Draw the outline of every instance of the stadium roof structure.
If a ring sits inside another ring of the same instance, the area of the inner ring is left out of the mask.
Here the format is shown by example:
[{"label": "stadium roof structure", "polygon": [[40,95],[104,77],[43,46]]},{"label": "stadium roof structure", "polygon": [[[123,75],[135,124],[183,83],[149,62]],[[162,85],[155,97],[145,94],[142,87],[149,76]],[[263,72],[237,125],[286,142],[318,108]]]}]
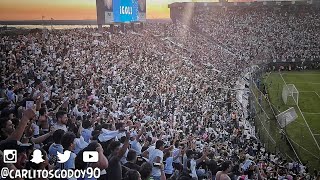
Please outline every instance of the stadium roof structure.
[{"label": "stadium roof structure", "polygon": [[223,6],[231,7],[234,6],[263,6],[261,5],[268,6],[273,6],[292,5],[311,5],[320,6],[320,1],[310,0],[295,0],[287,1],[289,0],[277,1],[271,1],[265,0],[267,1],[256,0],[258,1],[248,2],[176,2],[168,5],[169,8],[174,8],[183,7],[187,5],[193,4],[196,7],[204,7]]}]

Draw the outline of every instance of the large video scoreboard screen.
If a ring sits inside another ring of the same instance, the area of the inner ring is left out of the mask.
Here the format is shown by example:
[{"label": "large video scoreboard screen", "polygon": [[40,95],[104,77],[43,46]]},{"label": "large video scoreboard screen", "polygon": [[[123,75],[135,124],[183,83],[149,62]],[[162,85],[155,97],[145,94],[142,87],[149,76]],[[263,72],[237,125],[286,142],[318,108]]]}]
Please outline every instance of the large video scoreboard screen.
[{"label": "large video scoreboard screen", "polygon": [[103,24],[115,23],[134,22],[145,21],[146,19],[146,0],[97,0],[97,5],[98,23]]}]

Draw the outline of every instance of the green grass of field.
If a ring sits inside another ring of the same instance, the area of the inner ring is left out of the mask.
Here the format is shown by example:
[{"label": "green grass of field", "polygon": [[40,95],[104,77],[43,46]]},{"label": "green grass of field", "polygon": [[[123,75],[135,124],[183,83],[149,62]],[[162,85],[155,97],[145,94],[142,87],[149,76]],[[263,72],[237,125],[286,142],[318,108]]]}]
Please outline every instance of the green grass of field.
[{"label": "green grass of field", "polygon": [[[267,87],[268,94],[269,99],[275,110],[276,114],[284,111],[291,107],[294,107],[299,118],[286,127],[286,132],[295,148],[296,151],[303,163],[309,162],[310,167],[318,169],[320,168],[320,150],[318,146],[320,143],[320,71],[307,71],[299,72],[295,71],[293,72],[282,72],[282,78],[278,71],[265,75],[264,82]],[[283,103],[282,96],[282,90],[284,83],[283,78],[287,84],[294,84],[299,92],[298,107],[293,99],[289,97],[287,105]]]}]

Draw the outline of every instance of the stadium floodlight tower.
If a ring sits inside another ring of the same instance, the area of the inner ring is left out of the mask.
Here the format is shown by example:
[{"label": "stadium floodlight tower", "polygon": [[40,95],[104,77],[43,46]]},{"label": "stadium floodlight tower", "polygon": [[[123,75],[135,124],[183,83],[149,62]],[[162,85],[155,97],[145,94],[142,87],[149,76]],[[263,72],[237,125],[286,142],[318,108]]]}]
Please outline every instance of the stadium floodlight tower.
[{"label": "stadium floodlight tower", "polygon": [[282,98],[285,104],[288,104],[288,97],[292,97],[295,103],[295,105],[298,105],[299,96],[299,92],[295,86],[294,84],[284,84],[282,91]]}]

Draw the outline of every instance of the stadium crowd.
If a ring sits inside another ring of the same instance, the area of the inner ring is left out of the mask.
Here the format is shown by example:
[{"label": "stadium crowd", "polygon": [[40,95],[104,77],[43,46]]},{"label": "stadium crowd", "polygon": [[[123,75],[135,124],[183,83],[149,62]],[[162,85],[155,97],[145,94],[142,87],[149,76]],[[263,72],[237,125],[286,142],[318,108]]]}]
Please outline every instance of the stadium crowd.
[{"label": "stadium crowd", "polygon": [[255,6],[233,7],[223,8],[217,7],[205,8],[205,7],[197,9],[191,21],[204,32],[208,33],[212,37],[222,44],[226,45],[231,51],[235,52],[243,59],[270,60],[283,61],[314,60],[320,58],[319,49],[320,45],[318,40],[320,36],[318,32],[320,27],[319,8],[311,5],[291,6],[281,6],[277,7],[271,6]]},{"label": "stadium crowd", "polygon": [[[244,60],[228,50],[193,32],[187,27],[181,24],[167,24],[147,23],[145,29],[141,32],[98,33],[97,29],[81,29],[55,30],[45,33],[31,33],[27,35],[1,37],[0,43],[1,75],[0,93],[1,103],[1,115],[0,150],[15,149],[18,153],[17,163],[8,164],[1,161],[1,167],[12,169],[85,169],[89,167],[98,167],[102,172],[100,179],[128,180],[203,179],[312,179],[313,177],[305,165],[290,161],[278,155],[267,152],[256,137],[249,116],[242,112],[244,107],[236,100],[235,92],[230,91],[246,68],[258,61],[251,58]],[[267,50],[264,42],[251,40],[258,30],[265,36],[269,28],[277,28],[282,19],[267,11],[254,13],[266,18],[261,27],[252,25],[252,34],[240,34],[245,30],[233,27],[231,19],[238,22],[253,21],[253,17],[237,16],[237,10],[211,16],[206,13],[197,15],[195,20],[199,26],[210,33],[220,41],[228,43],[232,50],[247,55],[252,52],[253,43],[259,42],[266,55],[287,57],[293,53],[280,54],[281,49],[271,49],[278,47],[285,48],[284,44],[291,47],[289,39],[283,37],[297,33],[300,29],[289,31],[282,36],[273,39],[282,45],[274,46],[274,41]],[[302,57],[312,54],[304,51],[318,53],[313,55],[318,56],[319,42],[313,40],[318,34],[313,33],[312,38],[308,29],[302,29],[309,36],[299,39],[303,42],[295,46],[304,44],[311,46],[296,56]],[[95,163],[87,163],[83,161],[83,151],[98,151],[99,161]],[[38,164],[31,162],[33,149],[40,149],[45,161]],[[57,154],[67,150],[71,151],[70,157],[66,163],[58,163]],[[294,22],[299,23],[303,18],[291,16]],[[270,21],[274,22],[274,26],[265,27]],[[216,21],[226,26],[214,26]],[[309,26],[298,26],[304,28]]]}]

